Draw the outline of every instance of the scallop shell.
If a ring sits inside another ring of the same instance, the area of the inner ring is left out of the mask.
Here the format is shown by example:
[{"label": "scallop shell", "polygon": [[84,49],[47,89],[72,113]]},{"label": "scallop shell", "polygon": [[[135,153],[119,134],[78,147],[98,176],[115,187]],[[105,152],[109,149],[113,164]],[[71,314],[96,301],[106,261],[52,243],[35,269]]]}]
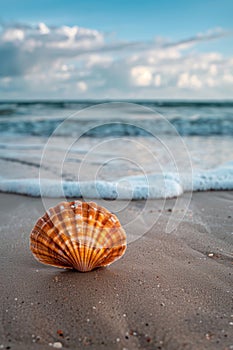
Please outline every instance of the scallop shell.
[{"label": "scallop shell", "polygon": [[47,211],[37,222],[30,235],[30,247],[33,254],[36,259],[43,263],[62,268],[75,269],[83,272],[91,270],[98,267],[106,266],[118,259],[123,255],[126,249],[126,235],[117,217],[106,209],[93,202],[84,202],[76,201],[74,202],[62,202]]}]

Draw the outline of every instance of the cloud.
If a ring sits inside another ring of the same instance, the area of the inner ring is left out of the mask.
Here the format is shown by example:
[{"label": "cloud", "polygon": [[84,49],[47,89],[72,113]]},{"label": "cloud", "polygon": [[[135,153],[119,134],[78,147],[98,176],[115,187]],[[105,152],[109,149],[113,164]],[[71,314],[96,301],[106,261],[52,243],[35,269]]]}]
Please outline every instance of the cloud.
[{"label": "cloud", "polygon": [[131,69],[131,75],[133,79],[134,84],[137,86],[147,86],[151,85],[152,79],[152,74],[149,67],[143,66],[136,66]]},{"label": "cloud", "polygon": [[233,92],[233,78],[232,74],[233,62],[233,57],[224,57],[220,52],[199,52],[198,43],[220,38],[229,34],[221,29],[212,30],[205,33],[199,33],[193,37],[180,40],[174,42],[161,38],[146,42],[111,41],[109,36],[97,30],[75,26],[47,26],[44,22],[34,26],[23,24],[9,24],[0,26],[0,86],[2,91],[1,98],[79,98],[80,94],[84,98],[210,98],[231,97]]},{"label": "cloud", "polygon": [[189,88],[198,89],[202,87],[202,83],[200,79],[194,74],[190,75],[189,73],[183,73],[178,77],[177,87],[182,88]]},{"label": "cloud", "polygon": [[165,46],[169,47],[170,46],[178,46],[184,48],[188,47],[191,45],[196,44],[203,41],[209,41],[221,38],[227,36],[231,34],[229,31],[224,30],[221,28],[214,28],[216,29],[211,29],[204,33],[199,33],[196,35],[192,37],[188,38],[178,41],[174,44],[175,43],[168,43],[163,46]]},{"label": "cloud", "polygon": [[77,84],[78,89],[82,92],[85,92],[88,88],[87,84],[83,81],[79,81]]}]

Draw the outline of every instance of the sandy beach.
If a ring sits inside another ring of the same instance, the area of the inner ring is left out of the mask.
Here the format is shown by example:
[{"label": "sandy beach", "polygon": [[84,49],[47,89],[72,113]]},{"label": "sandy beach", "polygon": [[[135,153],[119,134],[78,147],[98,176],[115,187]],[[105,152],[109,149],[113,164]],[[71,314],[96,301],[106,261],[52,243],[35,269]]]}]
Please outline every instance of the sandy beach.
[{"label": "sandy beach", "polygon": [[[80,349],[88,348],[95,349],[216,349],[229,350],[233,348],[232,267],[233,237],[233,192],[206,192],[193,194],[190,209],[183,221],[173,233],[165,234],[165,227],[171,213],[174,200],[167,200],[164,209],[160,200],[151,201],[147,215],[161,214],[155,225],[141,238],[129,244],[125,256],[108,268],[99,269],[89,273],[81,273],[62,270],[40,264],[33,257],[29,249],[29,234],[37,218],[45,212],[40,199],[14,195],[1,194],[1,308],[0,349],[18,349],[16,350],[61,348]],[[119,219],[123,220],[128,211],[144,205],[142,201],[132,201]]]}]

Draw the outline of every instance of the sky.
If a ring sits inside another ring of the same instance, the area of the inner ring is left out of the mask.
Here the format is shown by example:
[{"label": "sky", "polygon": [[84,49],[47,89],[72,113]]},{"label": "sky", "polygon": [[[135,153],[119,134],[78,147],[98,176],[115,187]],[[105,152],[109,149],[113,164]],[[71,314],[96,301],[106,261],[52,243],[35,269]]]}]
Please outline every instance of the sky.
[{"label": "sky", "polygon": [[0,100],[11,99],[23,100],[36,99],[174,99],[198,100],[203,99],[233,99],[233,0],[198,0],[194,1],[172,0],[97,1],[59,0],[22,1],[18,0],[0,1]]}]

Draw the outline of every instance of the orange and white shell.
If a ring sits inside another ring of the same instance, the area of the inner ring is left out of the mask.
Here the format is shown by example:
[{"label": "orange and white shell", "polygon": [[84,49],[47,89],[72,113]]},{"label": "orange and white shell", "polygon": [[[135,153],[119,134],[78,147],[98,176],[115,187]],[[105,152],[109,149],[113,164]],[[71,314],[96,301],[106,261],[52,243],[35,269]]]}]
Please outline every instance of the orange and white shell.
[{"label": "orange and white shell", "polygon": [[106,266],[118,259],[125,253],[126,247],[126,234],[117,217],[106,209],[93,202],[84,202],[76,201],[74,202],[62,202],[47,211],[37,222],[30,235],[30,247],[32,252],[36,259],[43,263],[62,268],[75,269],[83,272],[92,270],[98,267]]}]

